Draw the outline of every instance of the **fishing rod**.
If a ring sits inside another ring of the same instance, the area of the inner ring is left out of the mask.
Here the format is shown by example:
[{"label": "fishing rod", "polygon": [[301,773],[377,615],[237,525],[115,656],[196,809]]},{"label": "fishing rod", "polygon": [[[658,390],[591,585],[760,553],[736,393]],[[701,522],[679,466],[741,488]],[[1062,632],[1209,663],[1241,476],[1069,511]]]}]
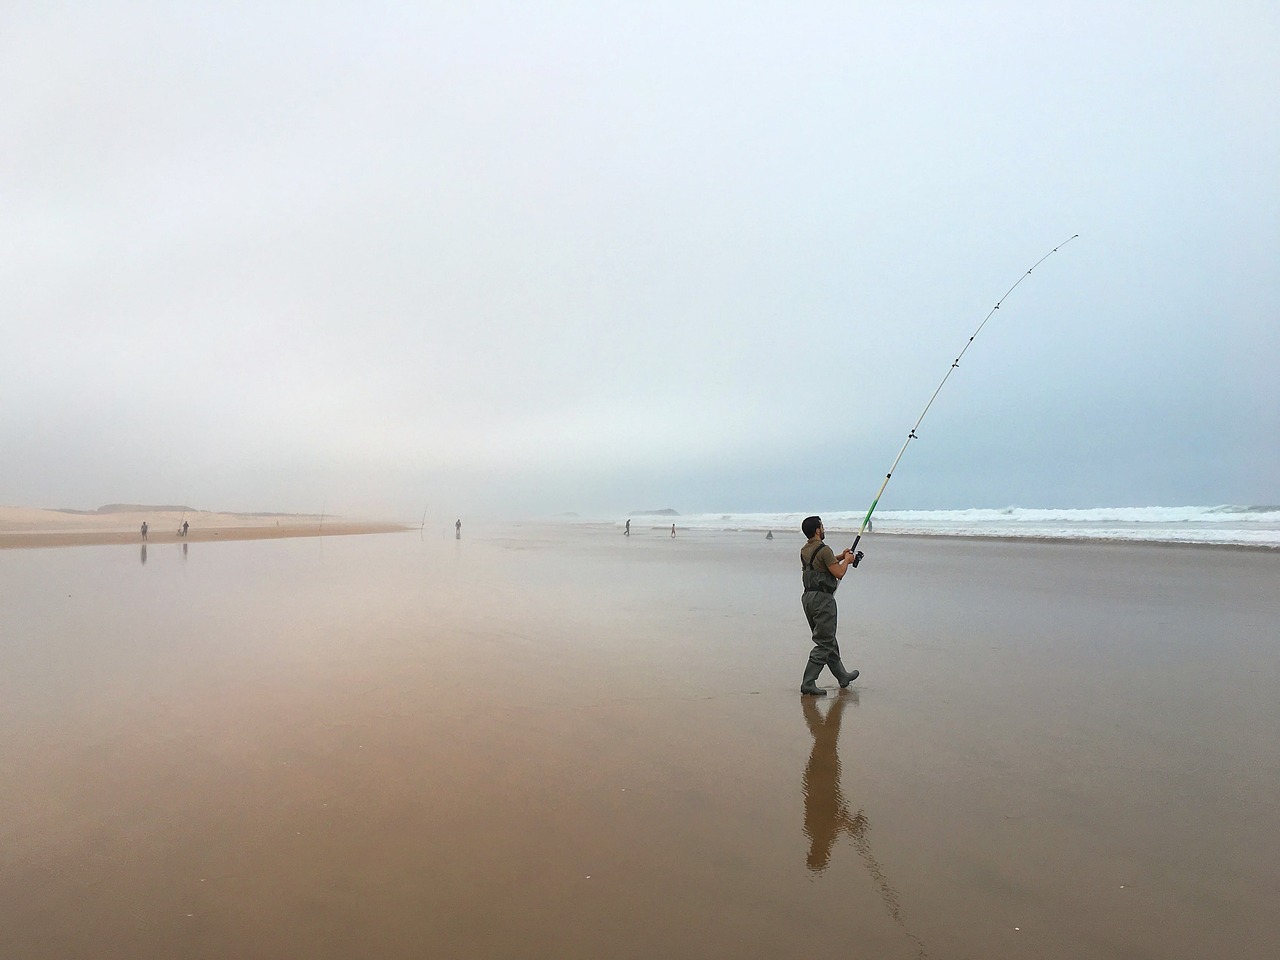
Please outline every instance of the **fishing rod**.
[{"label": "fishing rod", "polygon": [[1064,246],[1079,236],[1075,234],[1059,244],[1033,264],[1005,293],[981,322],[951,365],[908,434],[907,438],[890,468],[866,515],[850,550],[855,552],[863,533],[870,523],[871,517],[889,481],[912,440],[918,439],[916,431],[952,373],[959,365],[960,361],[988,321],[1001,306],[1004,301],[1038,266]]}]

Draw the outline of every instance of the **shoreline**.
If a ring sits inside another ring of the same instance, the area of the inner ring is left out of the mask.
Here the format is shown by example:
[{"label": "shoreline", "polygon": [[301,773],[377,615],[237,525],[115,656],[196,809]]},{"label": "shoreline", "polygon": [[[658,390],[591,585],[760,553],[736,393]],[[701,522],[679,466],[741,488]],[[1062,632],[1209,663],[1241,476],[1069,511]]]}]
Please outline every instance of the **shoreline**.
[{"label": "shoreline", "polygon": [[[316,515],[302,515],[201,512],[181,514],[175,511],[98,513],[0,507],[0,550],[155,543],[205,542],[362,535],[406,532],[415,529],[412,525],[389,521],[348,520],[337,516],[327,520]],[[961,532],[908,532],[882,531],[864,536],[864,542],[873,543],[877,539],[912,541],[1099,546],[1105,548],[1148,546],[1174,550],[1199,549],[1280,555],[1280,545],[1261,543],[1243,543],[1115,537],[1079,537],[1032,534],[1008,535]],[[757,536],[764,528],[679,527],[681,538],[701,539],[708,536]],[[580,521],[563,524],[566,529],[603,532],[621,528],[613,521]],[[647,533],[665,538],[668,526],[635,525],[634,531],[642,537]],[[178,535],[177,528],[184,518],[193,522],[186,537]],[[558,522],[530,520],[516,524],[559,527]],[[833,535],[846,538],[856,535],[855,529],[830,531]],[[143,540],[138,530],[143,520],[149,523],[148,539]]]},{"label": "shoreline", "polygon": [[147,539],[142,539],[137,531],[54,531],[0,532],[0,549],[33,549],[62,547],[232,541],[297,538],[328,536],[349,536],[406,532],[412,528],[400,524],[359,522],[338,522],[315,527],[289,526],[274,527],[257,526],[225,526],[216,528],[190,529],[185,537],[173,532],[150,531]]},{"label": "shoreline", "polygon": [[1177,549],[1186,548],[1205,548],[1222,550],[1273,553],[1280,551],[1280,547],[1268,544],[1225,543],[1185,540],[1161,540],[1132,538],[1072,537],[1059,537],[1039,535],[1002,536],[994,534],[899,533],[885,531],[880,536],[916,540],[951,540],[977,542],[1079,545],[1096,545],[1106,547],[1145,546]]},{"label": "shoreline", "polygon": [[[933,533],[882,531],[875,534],[864,534],[864,543],[880,537],[904,540],[947,541],[1076,545],[1096,545],[1106,547],[1145,546],[1176,548],[1200,548],[1270,554],[1280,553],[1280,545],[1261,543],[1231,543],[1207,541],[1129,538],[1113,537],[1078,537],[1034,535],[1009,535],[966,533]],[[742,528],[682,527],[676,523],[681,537],[695,537],[699,535],[757,535],[773,530],[776,539],[780,539],[779,528]],[[591,521],[572,524],[578,527],[604,530],[621,529],[621,525],[611,521]],[[668,526],[632,527],[636,530],[650,530],[663,536]],[[847,538],[858,535],[856,529],[832,530],[828,534],[840,534]],[[797,542],[803,542],[798,530],[795,535]]]},{"label": "shoreline", "polygon": [[[327,517],[305,514],[265,514],[159,509],[118,510],[101,513],[13,507],[0,507],[0,550],[103,545],[133,545],[153,543],[205,542],[352,535],[398,532],[411,529],[405,525],[388,521],[353,520],[339,516]],[[148,536],[144,539],[139,531],[143,521],[149,525]],[[186,536],[181,536],[178,531],[184,521],[190,524]]]}]

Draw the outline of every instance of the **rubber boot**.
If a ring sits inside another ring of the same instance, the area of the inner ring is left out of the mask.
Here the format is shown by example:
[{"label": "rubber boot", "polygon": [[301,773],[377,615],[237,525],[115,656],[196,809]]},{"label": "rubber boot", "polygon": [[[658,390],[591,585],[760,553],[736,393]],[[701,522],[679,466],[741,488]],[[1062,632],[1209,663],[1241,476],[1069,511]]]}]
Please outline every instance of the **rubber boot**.
[{"label": "rubber boot", "polygon": [[846,689],[859,675],[859,671],[855,669],[851,671],[847,671],[842,662],[838,657],[832,657],[827,664],[838,681],[841,689]]},{"label": "rubber boot", "polygon": [[816,685],[816,681],[824,667],[823,663],[815,663],[810,660],[806,664],[800,690],[801,694],[816,696],[826,696],[826,690]]}]

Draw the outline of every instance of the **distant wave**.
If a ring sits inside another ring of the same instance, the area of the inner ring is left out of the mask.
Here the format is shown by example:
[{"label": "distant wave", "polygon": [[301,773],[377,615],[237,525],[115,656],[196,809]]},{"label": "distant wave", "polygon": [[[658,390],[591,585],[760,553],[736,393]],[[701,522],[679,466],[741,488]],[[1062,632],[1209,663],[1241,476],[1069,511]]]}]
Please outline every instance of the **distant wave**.
[{"label": "distant wave", "polygon": [[1235,514],[1249,514],[1253,513],[1266,514],[1280,514],[1280,506],[1246,506],[1224,505],[1218,507],[1210,508],[1210,512],[1214,513]]},{"label": "distant wave", "polygon": [[[886,534],[1154,542],[1169,542],[1280,547],[1280,505],[1216,505],[1212,506],[1163,506],[1076,508],[979,508],[948,510],[887,510],[874,514],[872,535]],[[713,513],[681,515],[677,526],[689,530],[794,532],[797,536],[805,513]],[[827,530],[843,534],[858,531],[866,511],[821,511]]]},{"label": "distant wave", "polygon": [[1113,507],[1077,509],[1020,508],[923,511],[887,511],[875,514],[875,519],[885,522],[981,522],[995,520],[1020,523],[1063,523],[1078,524],[1101,523],[1165,524],[1176,523],[1257,523],[1280,522],[1280,507],[1196,506],[1167,507],[1161,506]]}]

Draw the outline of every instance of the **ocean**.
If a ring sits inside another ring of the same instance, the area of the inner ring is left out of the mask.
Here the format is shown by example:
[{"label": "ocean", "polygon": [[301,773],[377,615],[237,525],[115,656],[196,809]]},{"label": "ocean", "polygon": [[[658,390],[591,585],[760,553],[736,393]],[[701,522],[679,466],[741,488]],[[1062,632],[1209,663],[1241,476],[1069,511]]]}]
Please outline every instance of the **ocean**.
[{"label": "ocean", "polygon": [[[1219,506],[1164,506],[1057,509],[1027,508],[936,510],[882,510],[873,514],[871,535],[979,536],[1001,538],[1176,543],[1247,546],[1280,549],[1280,506]],[[686,515],[634,515],[631,528],[636,532],[669,527],[688,530],[764,532],[798,532],[804,513],[706,513]],[[856,534],[866,511],[834,510],[819,512],[829,533]]]}]

